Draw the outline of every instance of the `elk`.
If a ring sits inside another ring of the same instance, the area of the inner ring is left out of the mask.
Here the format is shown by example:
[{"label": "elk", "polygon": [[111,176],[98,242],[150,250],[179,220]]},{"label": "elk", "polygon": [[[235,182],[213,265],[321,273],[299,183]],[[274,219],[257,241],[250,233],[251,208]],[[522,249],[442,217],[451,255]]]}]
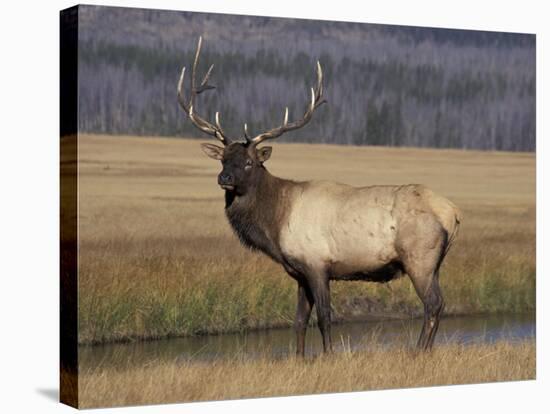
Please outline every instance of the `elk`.
[{"label": "elk", "polygon": [[317,82],[312,91],[304,116],[290,123],[287,108],[281,125],[251,138],[245,123],[244,142],[230,139],[221,126],[219,113],[215,113],[215,123],[210,123],[197,113],[195,102],[197,95],[214,87],[208,84],[213,65],[208,70],[201,83],[197,85],[195,77],[202,41],[199,37],[191,74],[191,86],[189,100],[184,95],[184,66],[178,84],[178,101],[183,110],[197,128],[219,140],[224,146],[202,143],[202,150],[211,158],[221,161],[222,169],[218,176],[218,184],[225,192],[225,213],[232,228],[244,246],[262,252],[281,265],[297,283],[297,306],[294,325],[296,333],[296,351],[298,356],[304,356],[306,329],[314,306],[325,352],[332,352],[331,333],[330,280],[360,280],[378,282],[388,282],[403,275],[408,275],[424,307],[424,322],[417,345],[422,350],[432,349],[444,303],[439,283],[439,271],[441,264],[457,235],[460,221],[460,212],[452,202],[421,185],[381,185],[357,187],[326,181],[296,181],[280,178],[270,174],[264,165],[272,153],[272,148],[268,146],[258,147],[266,140],[275,139],[285,133],[302,127],[310,121],[316,109],[323,104],[323,77],[321,65],[317,62]]}]

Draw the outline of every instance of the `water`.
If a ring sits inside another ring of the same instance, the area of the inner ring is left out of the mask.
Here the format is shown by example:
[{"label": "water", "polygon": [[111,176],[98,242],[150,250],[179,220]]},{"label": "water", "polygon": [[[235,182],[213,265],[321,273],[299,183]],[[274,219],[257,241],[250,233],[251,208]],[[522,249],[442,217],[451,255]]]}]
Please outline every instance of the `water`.
[{"label": "water", "polygon": [[[209,360],[239,356],[253,357],[269,355],[276,358],[295,354],[295,334],[293,329],[271,329],[240,334],[209,335],[196,337],[177,338],[120,344],[112,344],[93,346],[80,346],[79,353],[81,368],[85,369],[101,366],[136,366],[155,363],[160,361]],[[490,343],[501,340],[516,341],[535,337],[535,322],[534,315],[518,315],[508,314],[442,318],[435,343]],[[353,322],[332,325],[332,337],[335,351],[365,349],[372,347],[403,345],[411,346],[415,344],[421,328],[422,320],[396,320]],[[321,338],[317,327],[309,327],[306,339],[306,355],[318,355],[322,350]]]}]

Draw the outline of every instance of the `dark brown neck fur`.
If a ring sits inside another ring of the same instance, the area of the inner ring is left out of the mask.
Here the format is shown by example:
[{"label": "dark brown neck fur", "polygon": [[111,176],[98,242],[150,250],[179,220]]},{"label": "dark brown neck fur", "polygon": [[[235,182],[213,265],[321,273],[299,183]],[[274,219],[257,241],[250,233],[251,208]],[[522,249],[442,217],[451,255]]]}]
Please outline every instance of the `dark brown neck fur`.
[{"label": "dark brown neck fur", "polygon": [[262,166],[260,171],[258,171],[256,180],[245,195],[239,196],[230,191],[226,191],[225,197],[226,203],[225,212],[233,229],[243,244],[254,250],[260,250],[281,264],[282,258],[279,243],[279,236],[282,223],[286,220],[290,201],[290,190],[298,183],[273,176]]}]

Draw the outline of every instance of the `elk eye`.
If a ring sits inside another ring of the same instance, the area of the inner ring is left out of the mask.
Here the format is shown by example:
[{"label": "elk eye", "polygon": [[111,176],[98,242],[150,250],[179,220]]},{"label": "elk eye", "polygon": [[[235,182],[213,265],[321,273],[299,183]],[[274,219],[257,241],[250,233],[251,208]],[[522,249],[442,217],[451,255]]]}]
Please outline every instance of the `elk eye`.
[{"label": "elk eye", "polygon": [[250,170],[252,167],[252,160],[248,159],[250,160],[247,160],[245,166],[245,170]]}]

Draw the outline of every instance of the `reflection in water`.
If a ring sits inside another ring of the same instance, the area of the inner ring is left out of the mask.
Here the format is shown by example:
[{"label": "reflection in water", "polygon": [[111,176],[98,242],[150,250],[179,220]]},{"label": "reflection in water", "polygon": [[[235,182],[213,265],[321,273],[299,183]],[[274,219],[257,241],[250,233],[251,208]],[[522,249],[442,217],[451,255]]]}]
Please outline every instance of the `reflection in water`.
[{"label": "reflection in water", "polygon": [[[136,366],[161,361],[175,361],[183,359],[204,360],[232,357],[240,355],[251,357],[266,355],[276,358],[294,354],[295,336],[293,329],[273,329],[237,334],[211,335],[129,343],[79,347],[80,368],[84,370],[100,366]],[[452,317],[442,319],[435,344],[448,342],[469,343],[488,343],[504,339],[509,341],[526,339],[535,337],[535,321],[533,315],[482,315],[484,316]],[[353,322],[333,325],[332,334],[335,351],[346,349],[357,350],[377,346],[414,345],[421,328],[422,320],[394,320],[359,322]],[[321,337],[316,327],[309,327],[307,335],[305,352],[309,355],[316,355],[322,351]]]}]

